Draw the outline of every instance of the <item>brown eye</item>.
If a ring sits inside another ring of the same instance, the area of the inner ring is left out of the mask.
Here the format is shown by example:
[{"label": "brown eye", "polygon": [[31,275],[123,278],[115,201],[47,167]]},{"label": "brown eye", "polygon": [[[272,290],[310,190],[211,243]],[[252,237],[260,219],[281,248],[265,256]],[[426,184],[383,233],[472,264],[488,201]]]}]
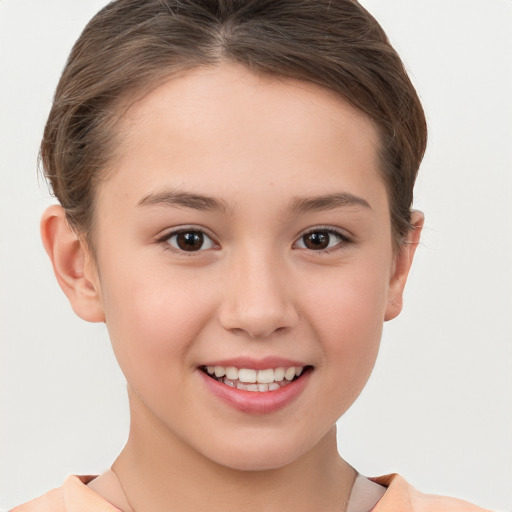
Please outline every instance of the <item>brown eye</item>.
[{"label": "brown eye", "polygon": [[303,237],[305,247],[309,249],[318,250],[326,249],[329,245],[330,237],[329,233],[325,232],[312,232],[314,233],[309,233]]},{"label": "brown eye", "polygon": [[297,243],[297,247],[305,249],[320,251],[329,249],[348,241],[344,236],[337,232],[332,230],[320,230],[311,231],[300,238]]},{"label": "brown eye", "polygon": [[167,238],[167,243],[179,251],[191,252],[195,252],[212,248],[213,244],[212,240],[207,235],[201,231],[195,230],[187,230],[185,231],[180,231]]}]

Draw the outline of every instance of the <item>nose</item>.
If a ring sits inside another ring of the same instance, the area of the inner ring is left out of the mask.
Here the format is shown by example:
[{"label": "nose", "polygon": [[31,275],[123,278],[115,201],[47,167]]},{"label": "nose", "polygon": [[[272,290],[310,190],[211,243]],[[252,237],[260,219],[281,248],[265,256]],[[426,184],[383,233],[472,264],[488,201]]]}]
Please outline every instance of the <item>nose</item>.
[{"label": "nose", "polygon": [[254,251],[247,251],[250,253],[237,259],[230,267],[228,271],[229,276],[226,281],[219,313],[220,322],[224,328],[236,334],[245,335],[252,338],[267,338],[275,333],[287,331],[295,326],[298,322],[299,317],[289,282],[289,273],[283,264],[271,254],[254,253]]}]

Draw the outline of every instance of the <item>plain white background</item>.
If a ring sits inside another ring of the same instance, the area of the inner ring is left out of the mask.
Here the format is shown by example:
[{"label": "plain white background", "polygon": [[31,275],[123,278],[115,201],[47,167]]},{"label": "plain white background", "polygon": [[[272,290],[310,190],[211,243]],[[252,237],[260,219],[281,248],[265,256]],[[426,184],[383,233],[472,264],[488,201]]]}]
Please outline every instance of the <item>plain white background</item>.
[{"label": "plain white background", "polygon": [[[410,280],[403,315],[386,326],[379,360],[370,382],[358,401],[340,422],[339,440],[341,454],[363,474],[372,475],[398,471],[422,491],[459,496],[496,510],[512,511],[512,1],[506,0],[366,0],[361,2],[379,19],[404,60],[423,101],[430,125],[429,147],[417,188],[415,206],[426,212],[427,224]],[[8,508],[61,484],[68,473],[99,473],[108,467],[120,450],[127,436],[128,419],[124,380],[114,360],[104,326],[87,324],[75,317],[55,281],[39,240],[38,221],[44,207],[53,202],[35,171],[38,146],[55,86],[70,48],[88,19],[106,2],[102,0],[0,0],[0,246],[0,509]]]}]

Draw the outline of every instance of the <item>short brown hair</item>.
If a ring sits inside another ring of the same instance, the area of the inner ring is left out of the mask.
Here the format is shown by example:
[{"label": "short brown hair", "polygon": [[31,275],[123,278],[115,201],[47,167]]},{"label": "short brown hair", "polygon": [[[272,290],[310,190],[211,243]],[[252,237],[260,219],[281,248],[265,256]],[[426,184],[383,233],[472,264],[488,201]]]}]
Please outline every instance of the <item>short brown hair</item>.
[{"label": "short brown hair", "polygon": [[313,82],[336,92],[371,118],[379,130],[381,170],[389,195],[393,236],[398,243],[410,230],[410,212],[416,175],[426,147],[427,132],[425,118],[420,101],[399,57],[376,20],[354,0],[116,0],[107,5],[88,24],[73,48],[57,88],[41,146],[41,158],[45,173],[73,228],[85,235],[89,241],[94,219],[94,192],[111,160],[113,153],[117,101],[123,95],[151,86],[178,71],[229,61],[239,63],[254,71]]}]

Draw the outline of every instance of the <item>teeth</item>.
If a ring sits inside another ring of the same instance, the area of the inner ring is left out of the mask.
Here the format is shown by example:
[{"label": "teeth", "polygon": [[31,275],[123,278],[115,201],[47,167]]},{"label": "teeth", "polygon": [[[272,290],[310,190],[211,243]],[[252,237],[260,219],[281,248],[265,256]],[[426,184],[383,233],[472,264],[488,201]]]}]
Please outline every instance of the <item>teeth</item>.
[{"label": "teeth", "polygon": [[272,369],[266,369],[264,370],[259,370],[257,374],[257,382],[263,384],[267,384],[271,383],[275,381],[275,377],[274,370]]},{"label": "teeth", "polygon": [[284,379],[285,375],[285,368],[279,367],[281,368],[276,368],[274,371],[274,380],[277,381],[281,381]]},{"label": "teeth", "polygon": [[215,366],[214,370],[215,376],[219,378],[224,376],[226,373],[226,369],[224,368],[225,367]]},{"label": "teeth", "polygon": [[256,382],[257,374],[256,370],[250,369],[242,369],[238,370],[238,378],[241,382],[246,383],[254,383]]},{"label": "teeth", "polygon": [[295,367],[289,367],[291,368],[287,368],[285,372],[285,376],[286,380],[292,380],[295,376]]},{"label": "teeth", "polygon": [[233,380],[237,380],[238,378],[238,369],[234,367],[228,367],[224,370],[226,370],[226,373],[225,374],[228,379]]},{"label": "teeth", "polygon": [[206,366],[206,372],[220,381],[232,387],[249,391],[274,391],[287,384],[295,378],[302,374],[304,367],[291,367],[285,368],[283,367],[258,370],[243,368],[215,366]]},{"label": "teeth", "polygon": [[[253,392],[266,392],[270,390],[270,386],[267,384],[255,384],[253,383],[247,384],[240,382],[239,381],[236,385],[237,389]],[[277,389],[279,389],[279,385],[275,384],[277,387]]]}]

